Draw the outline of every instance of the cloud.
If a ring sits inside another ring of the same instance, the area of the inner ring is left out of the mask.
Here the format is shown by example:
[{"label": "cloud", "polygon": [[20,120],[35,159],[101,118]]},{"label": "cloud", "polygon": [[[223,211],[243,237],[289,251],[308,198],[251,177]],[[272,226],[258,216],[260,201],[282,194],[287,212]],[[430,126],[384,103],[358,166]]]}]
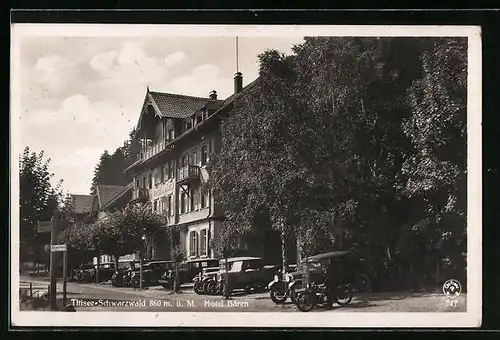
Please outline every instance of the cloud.
[{"label": "cloud", "polygon": [[233,92],[233,79],[220,77],[220,69],[216,65],[210,64],[205,64],[196,67],[188,74],[170,80],[165,86],[161,86],[160,90],[168,92],[178,93],[203,97],[208,97],[209,92],[214,89],[218,92],[220,98],[228,97]]},{"label": "cloud", "polygon": [[171,54],[163,59],[164,63],[169,67],[173,66],[178,63],[182,62],[187,57],[185,53],[181,52],[176,52],[172,54]]},{"label": "cloud", "polygon": [[118,84],[130,83],[141,84],[147,84],[165,80],[169,69],[185,60],[187,56],[181,52],[175,52],[163,58],[156,58],[147,56],[142,45],[134,42],[126,42],[118,52],[113,50],[94,56],[89,62],[91,67],[102,75],[108,83],[111,82]]},{"label": "cloud", "polygon": [[51,92],[56,93],[60,92],[66,88],[78,75],[78,70],[75,65],[66,59],[58,55],[53,55],[40,58],[36,61],[34,68],[34,81],[39,83],[42,87]]}]

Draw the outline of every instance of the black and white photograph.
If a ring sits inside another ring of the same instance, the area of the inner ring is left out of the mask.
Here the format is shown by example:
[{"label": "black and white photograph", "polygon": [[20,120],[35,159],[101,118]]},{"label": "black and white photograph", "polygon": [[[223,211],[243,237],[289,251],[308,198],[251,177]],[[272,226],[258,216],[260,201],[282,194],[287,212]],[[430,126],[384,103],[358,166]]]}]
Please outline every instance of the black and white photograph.
[{"label": "black and white photograph", "polygon": [[320,26],[12,24],[11,62],[11,238],[10,243],[12,323],[21,326],[362,327],[480,327],[482,296],[481,231],[481,28],[469,26]]}]

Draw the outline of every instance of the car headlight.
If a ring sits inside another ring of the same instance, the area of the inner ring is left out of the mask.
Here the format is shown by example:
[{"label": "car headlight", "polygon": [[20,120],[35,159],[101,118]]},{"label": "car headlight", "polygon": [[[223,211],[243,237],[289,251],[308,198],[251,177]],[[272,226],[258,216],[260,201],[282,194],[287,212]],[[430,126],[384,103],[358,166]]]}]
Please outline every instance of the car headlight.
[{"label": "car headlight", "polygon": [[279,280],[279,279],[278,275],[274,275],[274,282],[278,282]]},{"label": "car headlight", "polygon": [[291,283],[292,279],[290,275],[285,275],[285,282],[289,283],[290,281]]},{"label": "car headlight", "polygon": [[217,281],[221,281],[222,279],[222,278],[221,274],[217,274]]}]

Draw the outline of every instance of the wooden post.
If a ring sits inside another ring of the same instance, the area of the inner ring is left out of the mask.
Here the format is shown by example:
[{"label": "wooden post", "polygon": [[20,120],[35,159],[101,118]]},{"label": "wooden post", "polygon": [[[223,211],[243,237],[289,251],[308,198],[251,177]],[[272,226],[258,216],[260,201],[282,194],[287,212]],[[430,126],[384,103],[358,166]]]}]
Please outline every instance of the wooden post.
[{"label": "wooden post", "polygon": [[63,306],[66,306],[67,294],[67,250],[63,252]]},{"label": "wooden post", "polygon": [[[50,302],[50,306],[51,310],[57,310],[56,297],[57,292],[56,288],[57,276],[56,269],[57,263],[56,258],[57,260],[57,254],[50,249],[50,288],[49,292]],[[57,244],[58,227],[57,218],[55,214],[51,219],[52,224],[51,235],[51,246]]]}]

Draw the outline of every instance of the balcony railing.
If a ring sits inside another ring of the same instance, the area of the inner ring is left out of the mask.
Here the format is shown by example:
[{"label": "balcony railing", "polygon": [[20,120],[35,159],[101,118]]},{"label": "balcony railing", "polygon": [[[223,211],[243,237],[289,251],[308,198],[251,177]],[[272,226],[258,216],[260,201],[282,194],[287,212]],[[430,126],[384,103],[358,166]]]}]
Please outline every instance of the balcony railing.
[{"label": "balcony railing", "polygon": [[145,202],[149,200],[149,190],[144,188],[136,188],[133,190],[132,201],[136,202],[140,201]]},{"label": "balcony railing", "polygon": [[146,150],[141,150],[141,151],[138,155],[138,160],[146,160],[160,153],[165,150],[169,150],[173,149],[173,145],[171,145],[172,139],[167,139],[165,140],[147,147]]},{"label": "balcony railing", "polygon": [[189,181],[194,180],[200,179],[200,167],[198,166],[193,165],[189,165],[178,169],[177,178],[177,182],[181,184]]}]

